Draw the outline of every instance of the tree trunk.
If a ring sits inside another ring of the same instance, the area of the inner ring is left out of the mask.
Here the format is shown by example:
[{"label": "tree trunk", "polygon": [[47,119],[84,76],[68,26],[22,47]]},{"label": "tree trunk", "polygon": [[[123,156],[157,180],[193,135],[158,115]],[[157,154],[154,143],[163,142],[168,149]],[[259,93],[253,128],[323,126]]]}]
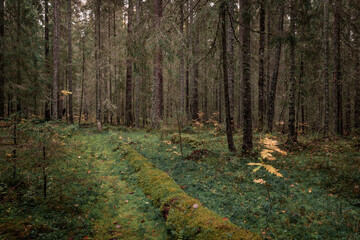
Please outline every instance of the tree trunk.
[{"label": "tree trunk", "polygon": [[185,110],[185,70],[184,51],[183,43],[184,39],[184,4],[182,0],[180,0],[180,9],[179,7],[180,15],[180,23],[179,23],[181,38],[180,43],[179,58],[180,62],[179,71],[180,91],[180,112],[183,114]]},{"label": "tree trunk", "polygon": [[[163,60],[162,51],[160,44],[160,39],[156,44],[155,54],[154,71],[153,95],[152,106],[152,121],[151,123],[153,128],[160,128],[160,123],[161,118],[163,103],[163,83],[162,69],[163,65],[162,60]],[[156,16],[155,23],[155,32],[160,33],[161,29],[162,7],[162,0],[154,0]]]},{"label": "tree trunk", "polygon": [[53,83],[52,90],[53,88],[52,95],[52,119],[54,120],[58,119],[58,87],[59,69],[59,65],[60,61],[59,56],[59,25],[58,0],[53,0],[54,14],[54,21],[53,42]]},{"label": "tree trunk", "polygon": [[227,38],[227,34],[228,30],[227,25],[227,17],[226,13],[228,9],[228,4],[227,2],[223,0],[221,3],[220,8],[220,13],[222,29],[222,56],[224,87],[225,104],[226,118],[226,127],[227,139],[229,151],[234,152],[236,152],[236,150],[233,139],[232,127],[231,114],[229,91],[228,66],[227,66],[229,62],[228,61],[227,57],[228,53],[227,47],[228,43]]},{"label": "tree trunk", "polygon": [[68,72],[67,74],[68,78],[68,82],[69,92],[71,92],[71,94],[69,94],[69,122],[73,124],[74,123],[73,112],[73,97],[72,91],[73,93],[72,84],[72,10],[71,1],[73,0],[68,0]]},{"label": "tree trunk", "polygon": [[295,103],[296,81],[295,77],[296,67],[295,55],[296,41],[296,31],[295,27],[296,19],[296,0],[291,0],[290,13],[290,35],[291,33],[290,40],[290,76],[289,103],[289,121],[288,125],[289,129],[289,139],[288,137],[289,142],[293,143],[297,142],[297,134],[295,124]]},{"label": "tree trunk", "polygon": [[[354,128],[358,130],[360,130],[360,86],[358,83],[356,86],[355,92],[354,115]],[[359,82],[360,78],[360,61],[359,52],[357,52],[355,58],[356,56],[356,72],[355,77],[356,75],[356,81]],[[359,35],[357,39],[357,43],[359,44]]]},{"label": "tree trunk", "polygon": [[18,52],[17,53],[18,55],[16,59],[16,79],[17,77],[16,84],[17,84],[16,91],[16,110],[17,116],[21,118],[22,116],[21,101],[20,92],[20,88],[19,88],[22,82],[21,75],[21,64],[19,48],[20,48],[21,30],[21,0],[17,0],[17,29],[16,33],[17,49]]},{"label": "tree trunk", "polygon": [[[278,39],[276,46],[276,50],[274,62],[274,67],[273,71],[272,78],[270,85],[268,100],[268,106],[267,119],[268,131],[271,132],[273,131],[273,125],[275,106],[275,101],[277,84],[279,71],[280,60],[281,56],[282,44],[282,40]],[[278,26],[278,34],[280,37],[283,31],[284,16],[284,12],[285,4],[281,4],[280,8]]]},{"label": "tree trunk", "polygon": [[[239,44],[239,89],[240,94],[239,95],[238,114],[238,123],[239,129],[242,125],[243,121],[242,109],[243,99],[242,91],[243,87],[243,46]],[[244,27],[242,26],[243,22],[242,12],[244,7],[243,5],[243,1],[241,0],[239,0],[238,5],[239,3],[240,9],[240,13],[239,22],[241,23],[239,26],[239,40],[241,44],[243,41],[243,35]]]},{"label": "tree trunk", "polygon": [[339,135],[343,135],[343,127],[342,96],[342,85],[341,62],[341,42],[340,44],[341,38],[341,25],[340,27],[341,15],[340,17],[342,7],[341,0],[335,0],[334,19],[334,70],[333,74],[334,86],[334,111],[333,115],[334,121],[334,126],[335,132]]},{"label": "tree trunk", "polygon": [[228,63],[228,68],[229,92],[230,110],[231,126],[233,130],[234,128],[234,105],[235,107],[234,98],[234,67],[235,63],[234,48],[234,30],[231,17],[232,18],[234,15],[234,0],[229,0],[228,7],[228,13],[229,11],[227,28],[228,34],[227,41],[228,47],[227,45]]},{"label": "tree trunk", "polygon": [[44,50],[45,48],[44,70],[46,78],[45,85],[46,83],[46,95],[47,99],[45,101],[45,110],[44,108],[45,114],[45,121],[50,121],[51,117],[50,107],[51,103],[50,99],[48,99],[48,91],[50,91],[51,87],[49,83],[50,70],[49,49],[49,19],[48,14],[49,16],[49,11],[48,0],[44,0],[45,9],[44,18],[44,22],[45,34],[44,32],[45,43]]},{"label": "tree trunk", "polygon": [[[191,22],[192,26],[192,33],[190,33],[194,36],[191,38],[192,46],[192,70],[193,76],[192,83],[193,81],[192,91],[191,108],[192,116],[192,120],[196,120],[200,117],[198,116],[199,110],[199,99],[198,95],[199,81],[199,29],[197,20],[196,22],[192,20]],[[193,17],[193,13],[191,13],[192,19]]]},{"label": "tree trunk", "polygon": [[259,15],[260,19],[260,30],[259,51],[259,78],[258,85],[259,89],[258,102],[258,129],[261,133],[262,129],[263,131],[264,119],[265,104],[264,97],[264,87],[265,83],[264,64],[265,42],[265,13],[264,0],[261,0],[260,5],[260,11]]},{"label": "tree trunk", "polygon": [[251,54],[250,50],[251,44],[250,28],[251,20],[251,7],[250,0],[243,0],[243,10],[242,15],[244,27],[243,32],[243,92],[243,115],[244,119],[243,128],[243,151],[246,153],[250,153],[253,147],[252,136],[252,106],[251,89],[250,68]]},{"label": "tree trunk", "polygon": [[4,7],[4,0],[1,0],[0,3],[0,48],[1,46],[0,53],[0,119],[3,119],[5,116],[5,75],[4,66],[5,68],[4,59],[4,46],[5,48],[4,41],[5,32],[4,29],[5,22]]},{"label": "tree trunk", "polygon": [[[138,129],[140,127],[140,123],[141,103],[141,82],[142,77],[141,66],[141,54],[139,54],[136,59],[135,66],[135,74],[136,72],[135,81],[135,87],[134,91],[135,99],[135,106],[134,113],[135,121],[135,125]],[[136,0],[136,26],[138,30],[140,26],[140,14],[141,0]],[[141,46],[141,42],[140,41],[141,39],[137,40],[136,41],[136,47]]]},{"label": "tree trunk", "polygon": [[329,124],[329,110],[330,106],[329,91],[329,60],[330,56],[329,45],[329,0],[324,0],[324,28],[323,32],[324,44],[324,57],[323,55],[324,61],[324,113],[324,136],[326,137],[328,136]]},{"label": "tree trunk", "polygon": [[84,94],[84,90],[85,72],[85,29],[82,38],[82,73],[81,90],[80,102],[79,119],[79,124],[80,126],[82,114],[82,110]]},{"label": "tree trunk", "polygon": [[101,46],[100,33],[100,18],[101,10],[100,12],[101,6],[101,0],[96,0],[95,22],[96,26],[95,40],[96,44],[95,52],[96,62],[96,119],[98,131],[101,132],[102,130],[101,116],[102,112],[101,89],[101,83],[100,76],[101,78],[100,61],[101,57],[100,50]]}]

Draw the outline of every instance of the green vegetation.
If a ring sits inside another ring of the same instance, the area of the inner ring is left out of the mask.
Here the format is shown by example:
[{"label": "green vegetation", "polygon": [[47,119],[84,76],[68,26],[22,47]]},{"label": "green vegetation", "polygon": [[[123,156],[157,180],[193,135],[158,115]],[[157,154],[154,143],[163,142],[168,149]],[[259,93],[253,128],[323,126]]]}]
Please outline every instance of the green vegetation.
[{"label": "green vegetation", "polygon": [[[46,123],[28,121],[17,124],[17,146],[14,154],[13,133],[14,123],[1,122],[0,201],[0,239],[7,239],[218,239],[238,239],[243,238],[255,239],[257,234],[268,239],[359,239],[360,203],[359,198],[360,168],[359,137],[325,139],[315,135],[304,135],[299,137],[300,143],[290,150],[282,143],[287,139],[280,135],[254,135],[257,143],[251,156],[236,155],[227,151],[225,135],[217,134],[206,126],[193,129],[194,133],[182,134],[183,158],[180,151],[180,140],[175,132],[145,131],[106,126],[103,133],[98,133],[94,127],[80,128],[54,122]],[[271,173],[271,168],[252,166],[248,163],[256,163],[276,169],[284,177],[278,177]],[[279,143],[275,149],[263,144],[265,137]],[[237,145],[242,143],[241,134],[236,134],[234,138]],[[46,178],[46,199],[44,193],[44,174]]]},{"label": "green vegetation", "polygon": [[[358,198],[359,193],[360,173],[358,144],[359,138],[326,140],[315,135],[301,136],[299,148],[290,152],[285,156],[274,154],[276,160],[266,162],[279,170],[284,177],[277,177],[268,172],[264,167],[253,173],[254,167],[246,164],[252,162],[262,162],[256,156],[260,157],[261,145],[257,145],[253,157],[247,158],[229,153],[226,146],[226,140],[224,136],[214,136],[210,130],[203,129],[192,137],[203,143],[200,148],[208,151],[198,159],[190,158],[196,150],[187,145],[183,148],[185,159],[181,157],[179,145],[171,142],[171,136],[162,140],[157,133],[147,133],[140,131],[130,132],[122,134],[123,138],[132,143],[134,147],[157,167],[169,174],[182,189],[191,196],[201,201],[203,205],[229,220],[240,227],[263,235],[271,239],[355,239],[359,237],[359,223],[360,217],[359,210],[360,202]],[[282,136],[270,136],[282,143]],[[235,140],[237,144],[241,143],[240,135],[236,135]],[[264,136],[255,135],[257,143]],[[278,146],[286,151],[286,146]]]},{"label": "green vegetation", "polygon": [[[22,128],[27,134],[39,131],[39,129],[46,127],[55,131],[62,140],[59,147],[53,146],[52,153],[57,152],[56,158],[52,159],[52,164],[46,166],[48,184],[46,200],[42,193],[43,184],[41,175],[42,169],[34,166],[39,157],[35,154],[37,150],[32,144],[28,146],[32,148],[17,152],[24,154],[19,155],[17,177],[13,180],[12,171],[12,161],[1,161],[0,172],[1,176],[0,189],[0,239],[93,239],[125,238],[130,239],[168,239],[167,230],[159,212],[136,184],[134,174],[127,162],[117,156],[113,151],[114,141],[114,133],[95,134],[94,129],[84,130],[61,124],[30,125],[23,124]],[[35,141],[37,135],[29,135],[27,142]],[[1,158],[6,155],[6,150],[2,149]],[[31,167],[26,164],[32,162]]]}]

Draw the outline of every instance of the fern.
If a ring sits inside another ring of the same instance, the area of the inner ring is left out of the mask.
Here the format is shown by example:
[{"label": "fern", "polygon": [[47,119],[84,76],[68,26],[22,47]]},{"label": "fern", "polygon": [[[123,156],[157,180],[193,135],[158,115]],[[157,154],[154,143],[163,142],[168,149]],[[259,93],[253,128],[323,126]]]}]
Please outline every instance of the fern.
[{"label": "fern", "polygon": [[287,155],[287,153],[279,148],[278,146],[278,142],[275,140],[265,137],[265,138],[260,140],[260,145],[261,143],[264,147],[263,149],[260,153],[260,157],[261,163],[249,163],[246,165],[255,166],[259,166],[252,171],[254,172],[258,171],[261,167],[264,167],[269,173],[273,174],[278,177],[283,177],[283,176],[279,171],[279,170],[268,164],[265,164],[264,161],[267,160],[273,161],[277,159],[273,156],[273,152],[277,152],[283,155]]},{"label": "fern", "polygon": [[278,177],[283,177],[283,176],[279,171],[279,170],[270,165],[262,163],[248,163],[247,165],[253,166],[257,166],[264,167],[268,172],[277,176]]}]

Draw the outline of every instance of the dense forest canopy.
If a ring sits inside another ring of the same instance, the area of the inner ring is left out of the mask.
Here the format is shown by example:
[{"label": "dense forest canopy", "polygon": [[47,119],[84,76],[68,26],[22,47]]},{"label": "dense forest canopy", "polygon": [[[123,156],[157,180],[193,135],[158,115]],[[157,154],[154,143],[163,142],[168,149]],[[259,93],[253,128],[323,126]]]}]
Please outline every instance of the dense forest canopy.
[{"label": "dense forest canopy", "polygon": [[[359,3],[353,0],[325,0],[299,1],[295,0],[223,1],[191,0],[148,1],[96,0],[51,1],[43,0],[8,1],[2,0],[1,5],[1,53],[0,118],[19,118],[42,117],[48,120],[62,119],[71,122],[85,120],[101,123],[122,124],[129,126],[159,128],[162,121],[181,115],[181,122],[201,121],[205,123],[211,119],[226,124],[230,139],[232,130],[239,128],[244,130],[245,150],[252,147],[251,131],[255,129],[268,131],[279,130],[289,133],[289,140],[296,142],[297,131],[322,131],[325,136],[330,132],[341,135],[348,134],[355,128],[359,127]],[[234,151],[235,147],[229,142],[229,147]]]}]

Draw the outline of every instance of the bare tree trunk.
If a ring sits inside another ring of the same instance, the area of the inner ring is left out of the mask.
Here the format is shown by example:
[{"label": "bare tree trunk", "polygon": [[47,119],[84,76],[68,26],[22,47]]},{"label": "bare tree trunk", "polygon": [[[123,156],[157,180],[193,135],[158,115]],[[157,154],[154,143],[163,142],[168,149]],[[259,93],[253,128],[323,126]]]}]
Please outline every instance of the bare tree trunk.
[{"label": "bare tree trunk", "polygon": [[231,18],[234,16],[234,0],[229,0],[228,7],[229,17],[228,15],[229,23],[227,26],[228,36],[227,41],[228,47],[227,45],[228,63],[228,68],[229,92],[230,110],[231,126],[233,130],[234,128],[234,109],[235,105],[234,100],[234,69],[235,64],[234,45],[234,31]]},{"label": "bare tree trunk", "polygon": [[264,0],[261,0],[260,5],[260,11],[259,15],[260,19],[260,30],[259,51],[259,79],[258,84],[259,90],[258,101],[258,128],[260,132],[263,130],[264,120],[265,103],[264,99],[264,95],[265,75],[264,71],[265,71],[264,67],[265,41],[265,13]]},{"label": "bare tree trunk", "polygon": [[291,17],[290,24],[290,35],[291,33],[290,42],[290,78],[289,101],[289,138],[288,140],[292,143],[298,142],[297,141],[297,134],[295,124],[295,103],[296,81],[295,77],[296,65],[295,57],[296,39],[296,29],[295,25],[296,21],[296,0],[291,0],[290,19]]},{"label": "bare tree trunk", "polygon": [[80,126],[82,114],[82,110],[84,94],[84,90],[85,72],[85,29],[82,38],[82,73],[81,90],[80,102],[79,119],[79,124]]},{"label": "bare tree trunk", "polygon": [[68,0],[68,76],[69,92],[70,90],[71,94],[69,94],[69,119],[70,123],[74,123],[73,112],[73,97],[72,90],[73,92],[72,85],[72,12],[71,1],[73,0]]},{"label": "bare tree trunk", "polygon": [[[192,62],[193,76],[192,83],[193,81],[192,92],[192,99],[191,103],[192,115],[192,120],[196,120],[200,117],[198,116],[199,110],[199,99],[198,95],[199,79],[199,34],[198,21],[191,21],[192,27],[192,33],[190,33],[194,36],[191,38],[192,42],[192,51],[193,51],[192,55],[193,59]],[[192,17],[193,19],[193,15],[191,15]]]},{"label": "bare tree trunk", "polygon": [[[264,111],[264,115],[266,115],[268,110],[268,100],[270,84],[271,74],[271,57],[272,53],[271,40],[271,36],[270,34],[272,30],[271,25],[271,4],[267,4],[267,40],[266,38],[267,44],[266,63],[266,69],[267,67],[266,74],[266,89],[264,99],[264,107],[265,107]],[[265,118],[264,121],[265,123]]]},{"label": "bare tree trunk", "polygon": [[100,28],[101,0],[96,0],[95,22],[96,26],[96,31],[95,35],[96,47],[95,51],[96,63],[96,119],[98,131],[101,132],[102,130],[101,116],[102,112],[101,90],[101,81],[100,76],[101,78],[100,62],[101,56],[100,52],[101,46],[100,32],[101,32]]},{"label": "bare tree trunk", "polygon": [[[356,86],[355,92],[355,96],[354,113],[354,128],[358,130],[360,129],[360,86],[358,83]],[[356,53],[356,73],[355,75],[357,79],[355,80],[359,82],[360,74],[360,62],[359,53]],[[357,44],[359,44],[359,35],[357,39]]]},{"label": "bare tree trunk", "polygon": [[[159,41],[156,45],[155,55],[154,72],[153,94],[152,107],[152,112],[151,123],[153,128],[160,128],[160,122],[162,114],[163,102],[163,84],[162,67],[163,63],[162,62],[163,58],[162,54],[162,50]],[[160,33],[161,29],[162,7],[162,0],[154,0],[156,16],[155,23],[155,31]]]},{"label": "bare tree trunk", "polygon": [[54,14],[54,21],[53,42],[53,69],[54,67],[53,74],[53,83],[52,90],[53,88],[52,95],[52,119],[54,120],[58,119],[58,87],[59,69],[59,65],[60,61],[59,56],[59,23],[58,4],[58,0],[53,0]]},{"label": "bare tree trunk", "polygon": [[[238,126],[241,127],[243,122],[242,108],[243,100],[242,90],[243,88],[243,46],[240,46],[239,49],[239,89],[240,94],[239,95],[238,114]],[[239,39],[240,43],[243,43],[243,35],[244,27],[242,26],[243,22],[242,13],[244,7],[243,5],[243,1],[241,0],[239,0],[240,12],[239,23],[240,21],[241,25],[239,25]]]},{"label": "bare tree trunk", "polygon": [[[140,69],[141,67],[141,55],[136,58],[135,68],[136,72],[135,81],[135,87],[134,91],[135,99],[135,107],[134,111],[135,121],[135,125],[138,129],[140,126],[140,117],[141,103],[141,99],[142,95],[140,91],[142,75],[142,73]],[[141,0],[136,0],[136,27],[139,28],[140,24],[140,12]],[[136,46],[140,46],[140,44],[141,44],[139,40],[136,40]]]},{"label": "bare tree trunk", "polygon": [[184,51],[183,45],[184,37],[184,4],[182,0],[180,0],[180,9],[179,7],[180,15],[180,27],[181,39],[179,55],[180,62],[179,71],[180,91],[180,111],[183,115],[185,108],[185,70]]},{"label": "bare tree trunk", "polygon": [[342,84],[341,63],[341,48],[340,50],[341,45],[340,40],[341,42],[341,28],[340,24],[341,18],[340,14],[341,14],[342,5],[341,0],[335,0],[334,19],[334,70],[333,74],[334,84],[334,124],[335,132],[339,135],[343,135],[343,126],[342,95]]},{"label": "bare tree trunk", "polygon": [[46,78],[46,95],[47,99],[45,101],[45,121],[50,121],[51,118],[50,105],[51,100],[47,98],[49,97],[48,92],[51,88],[51,87],[48,81],[49,80],[50,72],[49,47],[49,19],[48,14],[49,16],[49,11],[48,0],[45,0],[44,3],[45,12],[44,15],[44,22],[45,34],[44,32],[45,43],[44,50],[45,48],[44,70]]},{"label": "bare tree trunk", "polygon": [[225,103],[226,119],[226,127],[227,139],[229,151],[234,152],[236,152],[236,150],[233,139],[231,116],[230,102],[229,91],[228,66],[227,66],[229,62],[228,61],[227,57],[228,53],[227,46],[228,45],[227,36],[228,31],[227,24],[227,17],[226,13],[228,9],[228,4],[227,2],[223,0],[221,3],[220,8],[220,14],[222,26],[222,62],[223,66],[224,88]]},{"label": "bare tree trunk", "polygon": [[251,19],[251,5],[250,0],[243,0],[243,10],[242,14],[244,27],[243,34],[243,84],[244,82],[243,89],[243,114],[244,118],[243,129],[243,151],[246,153],[250,153],[253,147],[252,136],[252,109],[251,86],[250,71],[251,51],[250,53],[251,43],[250,29]]},{"label": "bare tree trunk", "polygon": [[0,48],[1,46],[0,53],[0,119],[3,119],[5,116],[5,73],[4,66],[5,68],[4,59],[4,46],[5,48],[4,41],[5,33],[4,29],[5,24],[4,5],[4,0],[1,0],[0,3]]},{"label": "bare tree trunk", "polygon": [[[19,86],[20,86],[22,82],[21,73],[21,69],[20,54],[18,54],[16,61],[16,79],[17,77],[16,84],[17,84],[16,91],[16,110],[17,116],[22,117],[21,100],[20,94],[20,90]],[[17,27],[16,36],[17,46],[20,47],[21,29],[21,4],[21,0],[17,0]]]},{"label": "bare tree trunk", "polygon": [[324,36],[323,35],[324,41],[324,136],[326,137],[328,136],[329,124],[329,110],[330,106],[329,91],[329,60],[330,56],[329,45],[329,0],[324,0],[324,28],[323,32]]},{"label": "bare tree trunk", "polygon": [[[273,131],[273,125],[275,106],[275,101],[277,84],[278,78],[280,61],[282,46],[282,40],[278,39],[276,46],[276,49],[274,67],[272,75],[272,79],[270,85],[268,100],[267,122],[268,131],[271,132]],[[278,26],[278,35],[281,35],[283,31],[284,15],[284,11],[285,5],[281,4],[280,8]]]}]

